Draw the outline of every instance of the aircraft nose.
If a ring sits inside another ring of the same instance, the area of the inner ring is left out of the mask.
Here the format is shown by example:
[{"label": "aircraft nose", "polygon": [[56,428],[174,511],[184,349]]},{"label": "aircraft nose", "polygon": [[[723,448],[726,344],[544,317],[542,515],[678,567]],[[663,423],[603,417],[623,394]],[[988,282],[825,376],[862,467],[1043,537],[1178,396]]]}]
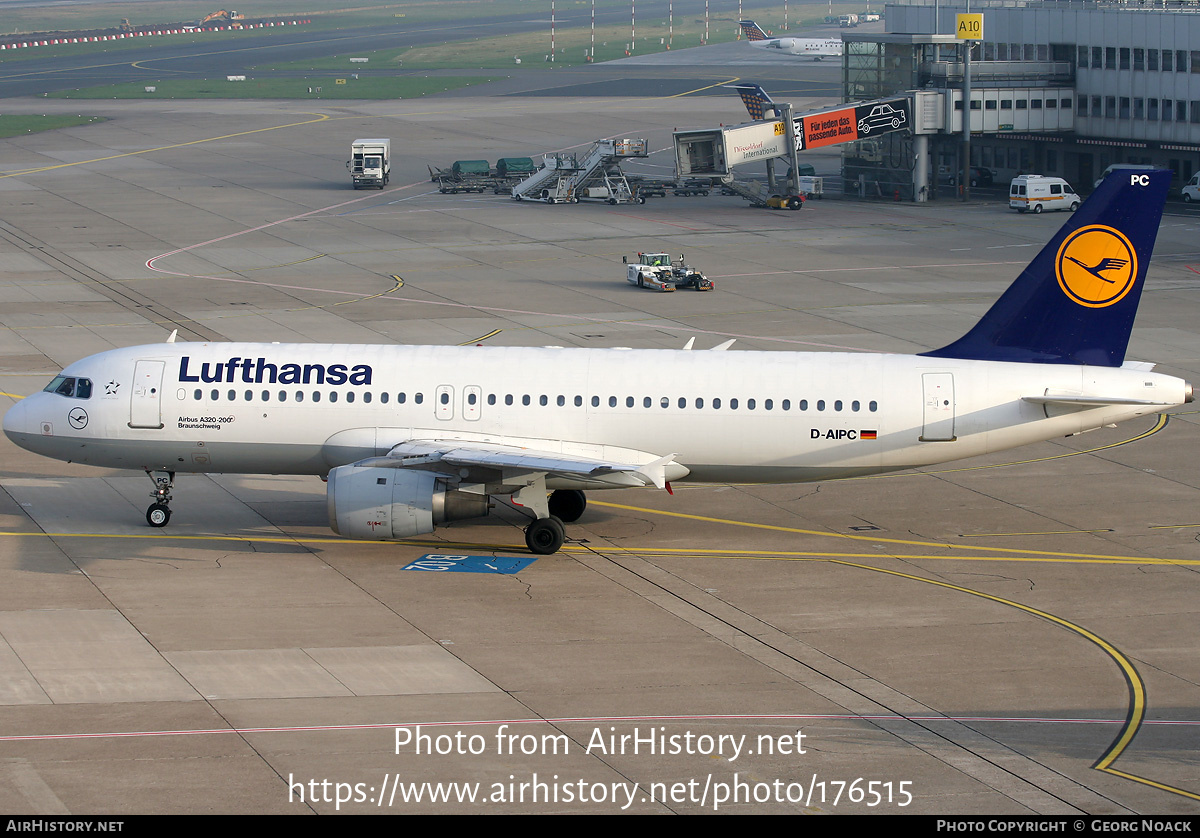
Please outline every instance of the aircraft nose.
[{"label": "aircraft nose", "polygon": [[18,435],[27,432],[27,421],[28,407],[25,400],[20,400],[6,411],[3,418],[3,429],[6,435],[14,442],[19,444]]}]

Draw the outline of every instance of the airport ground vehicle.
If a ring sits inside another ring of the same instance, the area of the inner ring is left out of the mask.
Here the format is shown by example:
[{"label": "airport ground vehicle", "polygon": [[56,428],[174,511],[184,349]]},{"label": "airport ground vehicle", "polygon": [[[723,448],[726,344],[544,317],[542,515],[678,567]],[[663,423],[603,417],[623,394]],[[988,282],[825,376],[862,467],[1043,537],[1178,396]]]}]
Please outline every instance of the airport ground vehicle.
[{"label": "airport ground vehicle", "polygon": [[632,263],[627,256],[622,258],[627,267],[627,281],[639,287],[648,287],[663,291],[671,291],[681,288],[691,288],[698,291],[712,290],[715,286],[703,273],[687,265],[682,254],[675,261],[666,252],[638,253]]},{"label": "airport ground vehicle", "polygon": [[1074,212],[1083,201],[1065,179],[1034,174],[1018,176],[1011,181],[1009,193],[1009,206],[1021,213],[1028,211],[1035,213],[1052,210],[1069,210]]},{"label": "airport ground vehicle", "polygon": [[710,180],[701,178],[691,178],[675,185],[673,193],[677,196],[708,196],[712,188],[712,183]]},{"label": "airport ground vehicle", "polygon": [[390,139],[384,138],[375,139],[356,139],[352,145],[352,158],[345,164],[350,171],[354,188],[358,189],[365,186],[375,186],[381,190],[387,185],[390,175]]},{"label": "airport ground vehicle", "polygon": [[1184,202],[1189,203],[1200,201],[1200,173],[1192,177],[1182,189],[1182,195]]},{"label": "airport ground vehicle", "polygon": [[970,183],[971,187],[982,186],[986,187],[994,185],[995,174],[992,170],[981,167],[970,167]]}]

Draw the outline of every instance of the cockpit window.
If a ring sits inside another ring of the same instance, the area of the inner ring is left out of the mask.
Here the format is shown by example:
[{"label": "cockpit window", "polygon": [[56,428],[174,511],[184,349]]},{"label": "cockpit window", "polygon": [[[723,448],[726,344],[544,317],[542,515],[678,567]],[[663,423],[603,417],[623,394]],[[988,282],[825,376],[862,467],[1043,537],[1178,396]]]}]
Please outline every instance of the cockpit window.
[{"label": "cockpit window", "polygon": [[45,392],[50,392],[69,397],[84,399],[90,399],[92,392],[92,383],[90,379],[61,376],[56,376],[44,389]]}]

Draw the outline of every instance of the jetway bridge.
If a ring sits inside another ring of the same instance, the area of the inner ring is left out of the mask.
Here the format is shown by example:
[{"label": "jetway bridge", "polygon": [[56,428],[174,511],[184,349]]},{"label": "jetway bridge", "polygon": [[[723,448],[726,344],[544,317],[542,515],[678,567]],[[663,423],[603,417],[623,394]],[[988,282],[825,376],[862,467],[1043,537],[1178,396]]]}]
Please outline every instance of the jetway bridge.
[{"label": "jetway bridge", "polygon": [[[881,145],[891,139],[887,135],[905,132],[907,154],[895,163],[910,179],[913,198],[921,202],[929,195],[934,174],[930,152],[931,137],[961,135],[964,109],[961,90],[941,89],[911,91],[903,95],[835,106],[793,116],[789,104],[773,102],[758,84],[731,85],[739,92],[754,122],[720,128],[675,132],[677,177],[707,177],[719,179],[757,205],[766,205],[762,186],[737,180],[734,167],[765,160],[767,169],[766,194],[784,198],[801,193],[799,155],[802,151],[850,143],[861,143],[857,149],[864,158],[879,160]],[[985,88],[973,91],[968,111],[972,133],[1010,131],[1058,133],[1073,131],[1072,88],[1046,87],[1017,89]],[[772,161],[782,158],[789,160],[788,183],[776,183]]]}]

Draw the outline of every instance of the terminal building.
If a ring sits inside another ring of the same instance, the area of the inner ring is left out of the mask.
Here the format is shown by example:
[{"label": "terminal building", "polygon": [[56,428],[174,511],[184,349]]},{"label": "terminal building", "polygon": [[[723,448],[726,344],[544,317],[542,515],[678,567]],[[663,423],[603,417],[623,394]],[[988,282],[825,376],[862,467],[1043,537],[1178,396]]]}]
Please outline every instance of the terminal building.
[{"label": "terminal building", "polygon": [[843,171],[847,190],[921,200],[937,195],[937,186],[955,183],[961,170],[963,43],[954,37],[956,15],[967,12],[983,14],[983,40],[970,43],[970,160],[972,185],[985,185],[991,174],[1001,185],[1022,172],[1064,177],[1085,195],[1109,165],[1123,163],[1149,164],[1173,170],[1175,190],[1200,170],[1200,6],[1111,0],[972,0],[970,7],[945,0],[910,0],[886,5],[884,34],[844,32],[843,91],[846,102],[866,101],[913,92],[913,129],[845,145]]}]

